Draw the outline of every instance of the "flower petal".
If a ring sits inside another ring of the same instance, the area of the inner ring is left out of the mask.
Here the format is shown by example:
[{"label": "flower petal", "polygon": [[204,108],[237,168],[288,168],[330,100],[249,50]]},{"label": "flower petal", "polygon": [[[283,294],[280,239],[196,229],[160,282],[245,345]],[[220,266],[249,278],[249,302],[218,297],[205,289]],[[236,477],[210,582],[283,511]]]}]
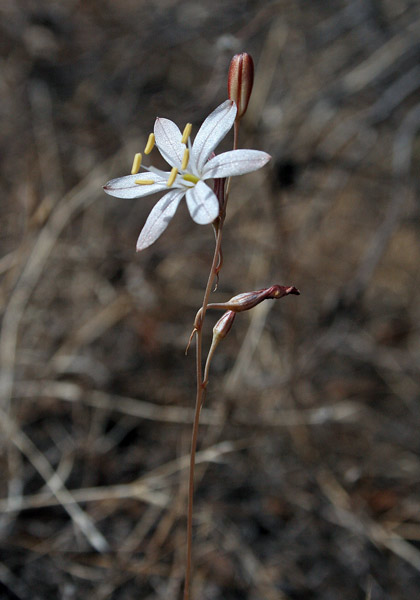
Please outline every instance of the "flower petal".
[{"label": "flower petal", "polygon": [[241,149],[226,152],[216,156],[208,161],[203,168],[202,179],[216,178],[220,178],[245,174],[259,169],[265,165],[272,157],[265,152],[254,150]]},{"label": "flower petal", "polygon": [[168,164],[179,169],[181,168],[185,147],[181,142],[182,134],[177,125],[169,119],[161,118],[157,118],[155,122],[154,131],[156,144],[162,156]]},{"label": "flower petal", "polygon": [[171,171],[165,171],[161,169],[159,169],[151,165],[147,167],[147,171],[148,171],[155,174],[159,176],[167,182],[171,173]]},{"label": "flower petal", "polygon": [[216,196],[209,186],[202,181],[199,181],[195,186],[186,192],[186,201],[191,216],[194,221],[199,224],[208,224],[213,222],[217,217],[219,213],[219,203]]},{"label": "flower petal", "polygon": [[205,120],[201,126],[195,138],[192,149],[195,163],[198,173],[200,173],[208,158],[213,151],[231,128],[235,120],[237,109],[235,104],[232,100],[227,100],[214,110]]},{"label": "flower petal", "polygon": [[[162,178],[160,175],[152,173],[142,173],[113,179],[106,184],[103,189],[108,194],[120,198],[129,199],[147,196],[165,189],[167,179]],[[153,184],[143,185],[139,185],[134,182],[139,180],[153,181]]]},{"label": "flower petal", "polygon": [[185,192],[179,190],[175,190],[167,193],[159,200],[150,213],[142,230],[137,241],[136,251],[140,251],[146,248],[156,241],[167,227],[170,221],[174,215]]}]

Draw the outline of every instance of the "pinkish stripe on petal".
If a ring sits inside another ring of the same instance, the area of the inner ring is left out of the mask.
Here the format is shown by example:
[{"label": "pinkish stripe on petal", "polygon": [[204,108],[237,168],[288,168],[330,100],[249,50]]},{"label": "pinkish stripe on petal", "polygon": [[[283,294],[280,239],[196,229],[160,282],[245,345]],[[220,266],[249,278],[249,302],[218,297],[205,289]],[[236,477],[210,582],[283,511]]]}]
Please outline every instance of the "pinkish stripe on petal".
[{"label": "pinkish stripe on petal", "polygon": [[235,120],[237,108],[234,102],[229,99],[215,109],[205,120],[201,126],[196,136],[192,147],[196,169],[200,173],[204,166],[210,155],[231,128]]},{"label": "pinkish stripe on petal", "polygon": [[184,153],[185,147],[181,142],[182,134],[177,125],[169,119],[161,118],[157,118],[155,122],[154,130],[156,145],[165,161],[172,167],[181,168],[182,160]]},{"label": "pinkish stripe on petal", "polygon": [[220,178],[245,174],[260,169],[270,160],[271,156],[265,152],[254,150],[246,150],[234,150],[220,154],[209,160],[204,166],[202,174],[202,179],[216,178]]},{"label": "pinkish stripe on petal", "polygon": [[189,211],[192,218],[196,223],[204,225],[212,223],[217,217],[219,213],[219,203],[216,196],[209,186],[206,185],[203,181],[199,181],[195,186],[186,192],[186,200]]},{"label": "pinkish stripe on petal", "polygon": [[[153,173],[142,173],[114,179],[108,182],[103,189],[108,194],[119,198],[132,199],[147,196],[163,190],[166,188],[166,179],[163,179],[160,175]],[[141,185],[134,183],[139,180],[153,181],[153,184]]]}]

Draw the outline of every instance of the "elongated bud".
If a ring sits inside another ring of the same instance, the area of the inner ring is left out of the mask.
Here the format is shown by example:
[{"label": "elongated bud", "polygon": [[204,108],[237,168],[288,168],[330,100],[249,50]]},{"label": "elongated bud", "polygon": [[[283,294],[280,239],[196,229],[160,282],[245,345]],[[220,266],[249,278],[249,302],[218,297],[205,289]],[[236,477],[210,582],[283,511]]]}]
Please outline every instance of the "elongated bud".
[{"label": "elongated bud", "polygon": [[248,310],[254,307],[258,304],[267,299],[278,299],[290,294],[299,295],[300,293],[296,287],[292,286],[287,286],[273,285],[273,286],[259,290],[240,294],[230,299],[225,305],[226,308],[236,312],[240,312]]},{"label": "elongated bud", "polygon": [[[212,310],[222,310],[226,311],[213,328],[213,339],[210,353],[214,352],[220,340],[226,336],[230,329],[237,312],[242,312],[251,309],[262,302],[267,299],[278,299],[291,294],[300,296],[300,292],[295,286],[289,286],[273,285],[269,287],[256,291],[246,292],[233,297],[228,302],[220,303],[211,303],[207,305],[207,309]],[[202,306],[197,312],[194,323],[194,327],[189,339],[185,353],[187,353],[195,333],[201,330],[203,321],[202,315],[203,311]]]},{"label": "elongated bud", "polygon": [[254,72],[254,64],[251,56],[245,52],[234,55],[231,61],[228,76],[228,93],[229,99],[233,100],[237,106],[237,111],[236,120],[239,120],[246,112],[253,86]]},{"label": "elongated bud", "polygon": [[229,332],[232,326],[234,320],[236,316],[236,313],[232,311],[226,311],[223,315],[216,323],[213,329],[213,336],[211,346],[207,358],[204,371],[203,384],[204,389],[207,386],[209,378],[209,370],[212,359],[220,341],[224,339]]},{"label": "elongated bud", "polygon": [[213,328],[213,341],[215,340],[219,341],[225,337],[229,332],[231,328],[236,315],[235,311],[226,311],[223,315],[217,322]]}]

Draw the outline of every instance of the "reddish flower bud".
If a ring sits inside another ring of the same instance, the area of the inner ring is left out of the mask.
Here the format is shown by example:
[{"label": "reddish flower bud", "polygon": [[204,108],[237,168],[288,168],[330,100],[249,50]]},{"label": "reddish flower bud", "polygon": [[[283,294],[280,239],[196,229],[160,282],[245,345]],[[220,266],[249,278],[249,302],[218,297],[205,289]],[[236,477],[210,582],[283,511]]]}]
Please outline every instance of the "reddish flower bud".
[{"label": "reddish flower bud", "polygon": [[254,307],[266,299],[277,299],[290,294],[300,295],[300,292],[293,286],[287,286],[273,285],[273,286],[259,290],[240,294],[230,299],[225,306],[231,310],[237,312],[248,310]]},{"label": "reddish flower bud", "polygon": [[223,315],[216,323],[213,329],[213,339],[218,341],[226,336],[229,332],[231,328],[236,315],[235,311],[226,311]]},{"label": "reddish flower bud", "polygon": [[267,295],[267,299],[277,299],[290,294],[295,295],[300,295],[300,291],[296,287],[292,286],[286,286],[274,285],[270,287],[272,288],[268,288],[269,294]]},{"label": "reddish flower bud", "polygon": [[236,120],[238,120],[245,114],[252,91],[254,75],[254,64],[251,56],[245,52],[234,55],[231,61],[228,76],[228,93],[229,99],[233,100],[237,106],[237,111]]}]

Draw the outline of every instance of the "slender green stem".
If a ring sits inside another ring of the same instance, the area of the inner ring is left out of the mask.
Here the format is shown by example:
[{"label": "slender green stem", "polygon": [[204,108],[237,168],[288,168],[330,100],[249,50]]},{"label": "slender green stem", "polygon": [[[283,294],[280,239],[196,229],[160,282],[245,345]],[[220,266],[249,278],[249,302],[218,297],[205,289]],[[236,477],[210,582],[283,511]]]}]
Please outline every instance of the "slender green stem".
[{"label": "slender green stem", "polygon": [[184,591],[184,600],[190,600],[190,587],[192,556],[192,528],[194,489],[195,462],[200,412],[205,391],[205,385],[203,385],[202,366],[202,328],[213,283],[216,275],[222,238],[222,231],[223,223],[221,220],[216,237],[216,242],[212,264],[203,300],[202,308],[201,325],[196,332],[196,378],[197,380],[195,410],[191,443],[188,495],[187,528],[187,550],[186,567]]}]

